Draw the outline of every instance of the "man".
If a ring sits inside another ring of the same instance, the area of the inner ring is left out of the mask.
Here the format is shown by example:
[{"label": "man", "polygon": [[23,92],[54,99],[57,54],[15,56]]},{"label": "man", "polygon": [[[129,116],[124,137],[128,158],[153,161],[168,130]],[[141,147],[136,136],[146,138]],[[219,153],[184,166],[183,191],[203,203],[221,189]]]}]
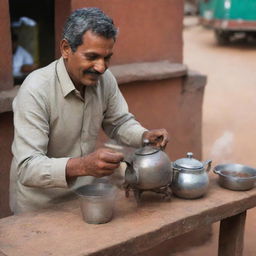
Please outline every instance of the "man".
[{"label": "man", "polygon": [[23,83],[13,104],[14,114],[15,135],[12,149],[14,157],[12,162],[11,171],[10,202],[12,211],[16,213],[43,208],[65,199],[72,193],[69,188],[75,181],[77,177],[86,177],[87,182],[92,182],[94,178],[111,175],[120,164],[123,159],[124,155],[107,148],[100,148],[95,151],[95,144],[101,126],[109,137],[123,144],[136,147],[141,146],[143,139],[147,139],[152,143],[158,146],[165,146],[168,141],[168,135],[165,129],[148,131],[140,125],[128,111],[127,105],[119,90],[115,79],[108,69],[110,59],[113,54],[113,48],[116,38],[117,31],[111,19],[100,10],[96,8],[83,8],[75,11],[68,19],[64,27],[63,38],[60,45],[62,57],[46,67],[32,72]]},{"label": "man", "polygon": [[37,68],[37,66],[34,62],[32,55],[21,46],[18,43],[18,36],[13,31],[12,34],[12,43],[13,63],[13,75],[16,81],[17,79],[18,83],[19,81],[23,81],[26,76],[31,72]]}]

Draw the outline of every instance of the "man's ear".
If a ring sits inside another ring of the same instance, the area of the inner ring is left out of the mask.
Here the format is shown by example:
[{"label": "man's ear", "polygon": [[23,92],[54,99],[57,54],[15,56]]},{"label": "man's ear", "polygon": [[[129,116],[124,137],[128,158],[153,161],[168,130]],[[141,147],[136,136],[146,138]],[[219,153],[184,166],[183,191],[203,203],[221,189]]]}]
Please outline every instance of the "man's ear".
[{"label": "man's ear", "polygon": [[69,45],[69,44],[66,39],[62,39],[60,43],[60,48],[61,54],[64,59],[67,59],[68,57],[72,52],[72,50],[70,46]]}]

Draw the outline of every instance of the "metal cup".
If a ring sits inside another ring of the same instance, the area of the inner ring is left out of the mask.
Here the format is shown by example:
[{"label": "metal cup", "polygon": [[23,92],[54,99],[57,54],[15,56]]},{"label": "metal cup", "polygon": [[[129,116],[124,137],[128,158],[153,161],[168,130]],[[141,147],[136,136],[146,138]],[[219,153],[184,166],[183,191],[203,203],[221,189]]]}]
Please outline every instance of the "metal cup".
[{"label": "metal cup", "polygon": [[113,217],[115,197],[116,193],[116,187],[111,184],[105,183],[96,183],[87,185],[80,187],[75,191],[79,196],[80,207],[84,221],[90,224],[101,224],[109,222]]}]

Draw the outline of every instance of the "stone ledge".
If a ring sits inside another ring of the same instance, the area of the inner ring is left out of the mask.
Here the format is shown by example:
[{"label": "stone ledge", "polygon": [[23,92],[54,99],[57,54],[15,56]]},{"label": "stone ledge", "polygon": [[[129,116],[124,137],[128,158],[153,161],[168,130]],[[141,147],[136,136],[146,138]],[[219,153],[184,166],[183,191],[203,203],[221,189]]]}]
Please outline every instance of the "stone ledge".
[{"label": "stone ledge", "polygon": [[187,92],[193,92],[204,89],[205,85],[206,87],[207,80],[207,76],[196,71],[192,70],[188,70],[187,75],[183,78],[185,79],[183,85],[182,93]]},{"label": "stone ledge", "polygon": [[9,90],[0,91],[0,113],[12,111],[12,104],[13,100],[17,94],[18,90],[20,86],[16,86]]},{"label": "stone ledge", "polygon": [[129,64],[117,65],[110,67],[111,72],[113,73],[117,80],[118,84],[120,84],[138,81],[146,81],[159,80],[178,77],[185,76],[187,73],[187,66],[183,64],[177,63],[172,63],[166,60],[165,61],[153,62],[135,63]]},{"label": "stone ledge", "polygon": [[[172,63],[166,60],[167,61],[151,62],[137,63],[118,65],[110,67],[110,70],[116,78],[119,85],[120,84],[138,81],[146,81],[159,80],[178,77],[182,77],[187,75],[187,66],[183,64],[176,63]],[[17,94],[19,87],[20,86],[16,86],[10,90],[0,91],[0,113],[12,111],[12,102],[14,98]]]}]

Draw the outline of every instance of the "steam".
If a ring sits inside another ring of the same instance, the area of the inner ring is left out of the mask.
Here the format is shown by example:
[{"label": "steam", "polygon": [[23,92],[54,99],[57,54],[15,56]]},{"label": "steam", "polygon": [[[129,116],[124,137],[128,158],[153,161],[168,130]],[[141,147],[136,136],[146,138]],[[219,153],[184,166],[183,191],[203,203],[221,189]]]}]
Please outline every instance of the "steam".
[{"label": "steam", "polygon": [[211,149],[210,154],[211,158],[221,163],[227,163],[232,162],[233,151],[234,143],[234,134],[230,131],[225,131],[214,143]]}]

